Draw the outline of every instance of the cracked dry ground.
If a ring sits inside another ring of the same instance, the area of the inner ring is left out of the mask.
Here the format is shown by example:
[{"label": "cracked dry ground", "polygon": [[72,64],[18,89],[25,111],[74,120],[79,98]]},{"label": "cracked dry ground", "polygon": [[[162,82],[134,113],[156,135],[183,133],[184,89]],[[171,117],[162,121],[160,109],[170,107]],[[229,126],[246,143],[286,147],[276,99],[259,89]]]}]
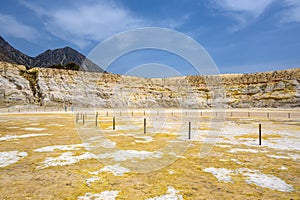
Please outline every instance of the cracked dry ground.
[{"label": "cracked dry ground", "polygon": [[[198,128],[192,127],[192,141],[187,140],[187,122],[180,123],[180,116],[176,115],[165,118],[164,128],[156,128],[154,122],[160,118],[148,118],[147,133],[143,135],[143,116],[123,116],[115,118],[117,122],[116,131],[112,130],[111,117],[107,117],[104,112],[98,117],[98,127],[95,127],[94,113],[89,113],[84,126],[80,123],[75,124],[73,114],[59,113],[8,114],[0,114],[0,199],[149,199],[249,199],[300,199],[299,161],[300,157],[300,122],[296,120],[277,120],[226,118],[224,125],[224,132],[217,135],[218,130],[210,125],[210,117],[201,118]],[[203,147],[205,139],[212,137],[214,143],[218,139],[208,156],[199,157],[199,151]],[[257,139],[257,123],[262,123],[263,129],[263,145],[259,147]],[[136,166],[149,170],[147,173],[137,173]],[[189,146],[184,152],[176,149],[183,146]],[[159,162],[166,166],[156,168]],[[171,148],[164,148],[172,143]]]}]

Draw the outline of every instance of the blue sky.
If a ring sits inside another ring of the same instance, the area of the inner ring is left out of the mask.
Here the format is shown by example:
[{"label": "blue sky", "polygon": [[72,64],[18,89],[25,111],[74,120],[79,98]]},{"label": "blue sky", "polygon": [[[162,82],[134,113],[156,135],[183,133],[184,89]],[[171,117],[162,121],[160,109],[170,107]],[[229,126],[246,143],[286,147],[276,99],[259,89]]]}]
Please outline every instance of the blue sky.
[{"label": "blue sky", "polygon": [[[84,1],[74,0],[57,1],[53,0],[12,0],[0,2],[0,35],[16,48],[31,56],[35,56],[46,50],[70,46],[87,56],[96,45],[114,34],[131,29],[145,27],[159,27],[172,29],[188,35],[204,47],[216,64],[221,73],[248,73],[300,67],[300,0],[174,0],[170,1],[152,0],[122,0],[106,1],[88,0]],[[192,74],[196,73],[186,61],[167,52],[157,51],[149,49],[130,53],[121,57],[112,64],[108,70],[117,73],[125,73],[135,66],[150,66],[146,63],[158,63],[164,66],[170,66],[182,74]]]}]

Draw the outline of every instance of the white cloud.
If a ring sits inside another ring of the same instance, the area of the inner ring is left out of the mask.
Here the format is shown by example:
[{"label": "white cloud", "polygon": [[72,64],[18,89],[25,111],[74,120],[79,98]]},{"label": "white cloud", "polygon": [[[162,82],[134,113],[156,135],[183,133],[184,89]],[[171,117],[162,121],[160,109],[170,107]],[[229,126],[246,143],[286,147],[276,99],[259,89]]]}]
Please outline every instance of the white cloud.
[{"label": "white cloud", "polygon": [[279,3],[282,7],[282,11],[279,12],[279,21],[284,24],[285,23],[295,22],[300,23],[300,0],[261,0],[257,1],[253,0],[213,0],[209,3],[214,8],[229,17],[235,20],[236,23],[228,30],[233,31],[237,31],[244,27],[245,27],[256,19],[262,14],[263,14],[266,9],[270,5],[275,2]]},{"label": "white cloud", "polygon": [[190,14],[186,14],[177,18],[169,18],[161,19],[157,22],[155,24],[156,26],[161,27],[166,27],[172,29],[176,29],[184,25],[186,21],[190,18]]},{"label": "white cloud", "polygon": [[185,15],[176,19],[170,18],[165,18],[158,21],[155,21],[138,16],[124,6],[117,4],[112,1],[101,1],[92,0],[88,1],[72,1],[72,3],[67,3],[67,5],[60,5],[42,6],[39,1],[20,1],[23,5],[34,12],[42,21],[45,27],[44,28],[53,35],[74,44],[82,49],[92,43],[101,41],[117,33],[135,28],[152,26],[167,27],[173,29],[175,29],[183,25],[185,21],[189,18],[188,14]]},{"label": "white cloud", "polygon": [[118,5],[103,1],[91,3],[78,3],[78,2],[68,6],[62,6],[55,8],[46,8],[30,2],[24,1],[22,3],[28,8],[32,10],[43,20],[46,30],[56,36],[72,43],[81,48],[86,47],[89,43],[102,40],[119,32],[138,27],[145,26],[147,22],[134,16],[130,11]]},{"label": "white cloud", "polygon": [[281,22],[283,23],[298,22],[299,24],[300,20],[300,1],[298,0],[285,0],[285,4],[286,8],[282,13],[281,18]]},{"label": "white cloud", "polygon": [[245,13],[254,17],[258,17],[265,9],[268,5],[274,1],[275,0],[261,0],[257,1],[249,0],[225,0],[221,1],[214,1],[218,6],[226,11],[233,12],[238,12],[242,14],[246,14]]},{"label": "white cloud", "polygon": [[232,31],[236,31],[246,26],[251,22],[260,16],[270,4],[274,2],[276,0],[258,0],[260,1],[254,0],[214,0],[210,2],[212,6],[220,11],[227,16],[232,18],[233,19],[237,22],[230,30]]},{"label": "white cloud", "polygon": [[18,21],[13,16],[0,13],[0,34],[3,35],[11,35],[18,38],[22,38],[32,42],[32,41],[36,39],[39,35],[38,31],[33,28]]}]

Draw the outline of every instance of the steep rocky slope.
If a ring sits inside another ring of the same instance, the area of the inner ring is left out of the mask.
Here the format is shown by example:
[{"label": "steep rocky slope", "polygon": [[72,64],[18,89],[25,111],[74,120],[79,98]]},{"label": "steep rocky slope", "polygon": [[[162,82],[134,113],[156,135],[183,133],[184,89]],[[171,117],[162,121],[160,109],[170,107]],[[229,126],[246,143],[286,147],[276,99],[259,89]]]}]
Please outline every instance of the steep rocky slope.
[{"label": "steep rocky slope", "polygon": [[33,58],[25,54],[18,50],[13,47],[0,36],[0,61],[8,62],[10,63],[17,64],[21,64],[27,66],[31,66],[31,65]]},{"label": "steep rocky slope", "polygon": [[7,42],[0,36],[0,61],[6,62],[14,64],[18,64],[26,66],[27,68],[40,67],[48,67],[54,65],[60,64],[64,65],[70,62],[75,63],[80,66],[80,71],[99,72],[104,71],[94,63],[88,59],[83,55],[70,47],[66,47],[58,49],[52,50],[48,50],[42,53],[35,57],[31,57],[27,55],[16,49]]},{"label": "steep rocky slope", "polygon": [[215,105],[214,102],[221,103],[225,107],[242,108],[255,107],[274,107],[289,108],[300,107],[300,68],[280,71],[241,75],[199,76],[179,77],[160,79],[150,79],[102,73],[94,73],[78,71],[38,68],[27,70],[24,66],[11,64],[2,62],[0,65],[0,103],[1,107],[16,105],[37,104],[35,105],[53,106],[72,105],[80,107],[93,107],[91,106],[112,108],[123,107],[132,107],[136,108],[149,107],[174,107],[197,108],[207,108]]},{"label": "steep rocky slope", "polygon": [[52,50],[48,50],[42,53],[33,59],[32,65],[30,66],[35,67],[45,67],[58,64],[64,65],[70,62],[73,62],[79,65],[81,65],[81,70],[83,71],[96,72],[102,72],[103,70],[80,53],[69,47],[65,47],[63,48]]}]

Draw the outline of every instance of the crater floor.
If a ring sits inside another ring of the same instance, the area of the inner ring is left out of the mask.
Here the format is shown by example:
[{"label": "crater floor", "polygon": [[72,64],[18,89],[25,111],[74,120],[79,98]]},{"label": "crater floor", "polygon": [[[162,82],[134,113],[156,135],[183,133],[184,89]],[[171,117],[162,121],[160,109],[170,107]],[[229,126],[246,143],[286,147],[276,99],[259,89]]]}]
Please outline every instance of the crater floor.
[{"label": "crater floor", "polygon": [[[0,113],[0,199],[246,199],[300,199],[300,163],[300,118],[289,118],[284,114],[277,118],[273,115],[249,115],[245,110],[244,115],[237,115],[227,112],[225,117],[220,113],[215,114],[198,111],[188,111],[174,110],[145,112],[140,110],[130,111],[114,111],[98,110],[97,123],[95,112],[64,113]],[[258,134],[258,127],[260,123],[262,128],[262,145],[259,145]],[[113,116],[115,116],[115,130],[113,130]],[[146,119],[146,129],[144,129],[144,119]],[[191,125],[189,137],[189,121]]]}]

